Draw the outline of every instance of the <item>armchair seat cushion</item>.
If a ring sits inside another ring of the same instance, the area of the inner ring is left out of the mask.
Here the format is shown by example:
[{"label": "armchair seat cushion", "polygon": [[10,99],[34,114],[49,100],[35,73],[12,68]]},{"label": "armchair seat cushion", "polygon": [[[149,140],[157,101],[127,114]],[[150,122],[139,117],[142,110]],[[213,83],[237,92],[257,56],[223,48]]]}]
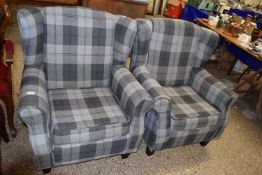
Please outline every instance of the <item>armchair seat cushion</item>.
[{"label": "armchair seat cushion", "polygon": [[129,130],[129,124],[130,120],[121,109],[119,104],[109,88],[87,88],[85,89],[58,89],[49,91],[49,101],[51,109],[51,127],[53,139],[53,143],[57,145],[79,143],[90,141],[125,136]]},{"label": "armchair seat cushion", "polygon": [[219,116],[220,112],[214,107],[208,103],[201,97],[189,86],[181,86],[177,87],[164,87],[164,90],[166,94],[167,95],[171,98],[172,102],[171,119],[171,125],[173,130],[180,131],[190,130],[208,127],[214,127],[218,125],[220,117]]}]

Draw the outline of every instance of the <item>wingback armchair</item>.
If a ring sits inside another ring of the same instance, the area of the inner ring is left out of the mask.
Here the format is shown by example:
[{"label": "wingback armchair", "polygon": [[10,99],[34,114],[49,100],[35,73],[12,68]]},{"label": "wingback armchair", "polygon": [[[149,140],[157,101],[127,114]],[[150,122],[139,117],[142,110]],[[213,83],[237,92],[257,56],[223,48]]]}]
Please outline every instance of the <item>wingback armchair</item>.
[{"label": "wingback armchair", "polygon": [[178,146],[196,143],[200,143],[205,146],[211,140],[218,137],[227,125],[229,109],[238,96],[212,75],[202,68],[202,64],[209,58],[216,47],[218,42],[218,35],[212,31],[182,20],[158,19],[144,20],[142,19],[137,21],[138,28],[137,35],[134,45],[132,57],[132,71],[137,79],[149,93],[153,99],[153,108],[147,113],[145,121],[145,130],[144,139],[147,145],[146,154],[151,155],[157,150]]},{"label": "wingback armchair", "polygon": [[36,168],[41,169],[45,172],[50,172],[50,167],[68,164],[120,154],[125,158],[129,153],[137,151],[143,137],[144,129],[144,115],[152,106],[152,99],[149,95],[123,64],[130,53],[135,37],[137,29],[136,21],[126,17],[116,16],[105,12],[79,7],[47,7],[45,8],[37,8],[23,9],[18,12],[18,21],[21,34],[24,57],[24,67],[20,97],[20,116],[23,122],[28,126],[31,145],[33,150]]}]

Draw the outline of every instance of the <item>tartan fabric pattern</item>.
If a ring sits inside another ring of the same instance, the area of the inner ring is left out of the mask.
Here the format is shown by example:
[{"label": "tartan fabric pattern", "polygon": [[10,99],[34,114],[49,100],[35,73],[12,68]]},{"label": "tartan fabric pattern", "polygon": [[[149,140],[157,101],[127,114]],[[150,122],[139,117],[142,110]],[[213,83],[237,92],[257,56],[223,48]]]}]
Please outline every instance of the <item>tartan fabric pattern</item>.
[{"label": "tartan fabric pattern", "polygon": [[54,144],[59,145],[64,144],[68,144],[79,143],[83,140],[88,141],[93,141],[101,139],[119,137],[123,136],[127,134],[129,129],[129,120],[121,110],[120,106],[114,98],[114,96],[109,88],[90,88],[86,89],[65,89],[49,90],[49,101],[51,108],[51,113],[52,117],[51,121],[52,129],[52,134],[54,138]]},{"label": "tartan fabric pattern", "polygon": [[196,55],[197,48],[200,35],[201,32],[200,27],[191,23],[180,20],[173,21],[175,20],[165,19],[161,20],[152,20],[152,27],[153,25],[151,40],[148,53],[147,67],[154,77],[161,85],[170,86],[179,85],[183,85],[188,78],[190,72],[195,60],[194,56]]},{"label": "tartan fabric pattern", "polygon": [[[170,98],[166,94],[166,93],[163,88],[158,82],[158,81],[154,79],[150,72],[149,72],[145,66],[139,66],[134,68],[133,73],[137,80],[142,84],[145,89],[152,97],[154,102],[153,105],[152,109],[146,114],[145,121],[145,127],[144,140],[146,141],[150,148],[154,149],[155,143],[157,141],[161,143],[166,142],[160,139],[160,138],[164,138],[162,139],[168,138],[169,133],[169,129],[171,125],[170,119],[171,113],[171,106],[172,102]],[[156,119],[159,118],[159,120]]]},{"label": "tartan fabric pattern", "polygon": [[134,75],[137,79],[143,86],[148,93],[153,97],[154,101],[153,109],[157,111],[158,112],[166,112],[171,111],[171,101],[170,97],[167,96],[162,87],[153,77],[151,73],[147,70],[147,68],[143,66],[139,66],[134,69],[133,72]]},{"label": "tartan fabric pattern", "polygon": [[20,117],[28,126],[31,143],[34,153],[36,168],[41,169],[105,157],[120,154],[136,152],[143,138],[144,130],[144,114],[152,108],[152,100],[150,96],[127,69],[121,65],[131,51],[137,28],[135,21],[129,18],[116,16],[108,13],[79,7],[47,7],[45,8],[34,8],[27,10],[19,10],[18,15],[19,26],[21,31],[26,65],[24,71],[21,88],[20,105]]},{"label": "tartan fabric pattern", "polygon": [[[132,67],[136,66],[140,66],[144,63],[155,79],[163,86],[174,86],[183,85],[187,83],[192,67],[198,67],[211,56],[212,52],[216,47],[218,40],[218,35],[213,31],[204,29],[191,23],[181,20],[164,19],[153,19],[138,23],[138,31],[137,31],[139,39],[135,40],[132,63]],[[150,35],[150,42],[148,39]],[[135,46],[140,46],[140,48]]]},{"label": "tartan fabric pattern", "polygon": [[43,37],[44,33],[43,29],[43,25],[42,20],[43,22],[43,17],[41,13],[41,9],[37,8],[31,8],[29,9],[22,9],[17,13],[18,23],[20,30],[21,37],[22,41],[22,46],[24,57],[24,65],[39,65],[42,63],[43,49],[42,44],[43,46]]},{"label": "tartan fabric pattern", "polygon": [[27,65],[24,69],[21,86],[20,96],[19,111],[20,117],[27,126],[29,130],[29,136],[31,144],[34,154],[35,166],[37,169],[48,168],[52,167],[52,153],[51,149],[50,128],[50,113],[48,100],[46,83],[45,76],[43,71],[43,67],[40,65]]},{"label": "tartan fabric pattern", "polygon": [[146,111],[150,110],[152,100],[150,96],[139,83],[131,73],[128,69],[123,66],[117,65],[118,66],[113,66],[112,73],[111,89],[115,95],[121,106],[125,111],[128,116],[138,116],[141,110]]},{"label": "tartan fabric pattern", "polygon": [[131,69],[132,69],[136,66],[141,66],[145,65],[147,60],[148,50],[150,43],[152,32],[152,25],[151,21],[144,19],[137,19],[137,32],[133,46],[132,55]]},{"label": "tartan fabric pattern", "polygon": [[163,87],[163,88],[166,93],[172,100],[171,122],[171,126],[175,129],[173,130],[182,131],[183,131],[210,126],[216,127],[217,124],[219,120],[219,111],[217,111],[214,107],[209,104],[196,93],[191,87],[187,86],[182,86],[178,87]]},{"label": "tartan fabric pattern", "polygon": [[201,29],[197,51],[195,57],[195,62],[193,67],[199,67],[206,63],[211,56],[214,50],[217,46],[218,44],[219,38],[218,34],[204,27],[200,27]]},{"label": "tartan fabric pattern", "polygon": [[218,137],[216,135],[218,130],[220,130],[219,126],[218,128],[214,127],[206,127],[202,128],[189,130],[179,131],[174,131],[170,132],[170,136],[169,137],[164,144],[157,145],[163,148],[168,148],[176,146],[181,146],[186,145],[203,142],[204,141],[209,141],[214,139]]},{"label": "tartan fabric pattern", "polygon": [[[199,143],[203,141],[209,141],[218,137],[217,133],[223,131],[222,126],[217,127],[209,126],[200,128],[196,128],[191,130],[178,130],[174,127],[173,122],[175,122],[172,118],[170,122],[172,123],[170,128],[159,128],[158,125],[159,121],[158,117],[161,117],[161,115],[157,115],[152,113],[152,111],[150,111],[151,115],[147,115],[145,121],[145,133],[144,138],[146,143],[151,150],[160,150],[162,149],[174,147],[186,145],[197,143]],[[169,133],[166,136],[165,133]]]},{"label": "tartan fabric pattern", "polygon": [[238,95],[235,93],[229,88],[228,87],[205,70],[201,68],[193,68],[190,77],[189,82],[188,84],[202,97],[211,104],[213,105],[221,111],[224,112],[228,111],[229,107],[237,100]]},{"label": "tartan fabric pattern", "polygon": [[73,88],[96,87],[105,87],[109,85],[110,71],[113,59],[113,49],[114,39],[115,21],[114,16],[105,12],[88,9],[81,7],[71,8],[73,7],[48,7],[43,9],[44,22],[44,29],[47,34],[44,41],[44,48],[45,60],[44,58],[45,71],[47,75],[47,83],[49,89],[64,88]]},{"label": "tartan fabric pattern", "polygon": [[[148,146],[152,150],[158,150],[171,147],[208,141],[218,137],[222,133],[226,126],[228,119],[228,110],[235,100],[236,96],[232,91],[199,67],[209,58],[216,47],[218,40],[218,36],[215,32],[200,27],[182,20],[162,19],[151,19],[138,22],[138,29],[135,41],[132,59],[132,69],[133,73],[137,79],[149,93],[153,97],[154,103],[153,108],[146,114],[145,121],[145,130],[144,139]],[[162,100],[162,110],[158,109],[157,106]],[[142,51],[138,46],[148,49]],[[165,105],[163,102],[165,98]]]},{"label": "tartan fabric pattern", "polygon": [[[119,138],[103,140],[99,140],[93,143],[89,142],[85,143],[72,144],[58,145],[54,145],[53,151],[54,161],[54,166],[58,166],[76,163],[92,160],[99,159],[106,157],[113,156],[126,153],[128,142],[131,139],[129,135],[126,135],[126,136]],[[128,152],[137,152],[137,147],[133,150],[129,149]]]},{"label": "tartan fabric pattern", "polygon": [[54,145],[53,153],[54,159],[54,165],[57,166],[91,160],[119,154],[123,154],[127,153],[136,152],[142,140],[144,131],[144,118],[145,114],[152,106],[152,100],[147,92],[143,88],[136,80],[130,72],[123,66],[118,65],[113,67],[111,77],[112,75],[111,87],[113,94],[115,94],[116,101],[118,101],[122,109],[125,109],[123,113],[130,118],[130,124],[129,128],[128,133],[120,137],[108,138],[101,139],[94,142],[87,142],[68,144],[58,145]]},{"label": "tartan fabric pattern", "polygon": [[127,17],[122,17],[122,16],[118,18],[115,28],[114,43],[113,61],[113,65],[123,65],[125,61],[128,57],[131,51],[134,41],[136,35],[137,29],[136,21],[131,19]]}]

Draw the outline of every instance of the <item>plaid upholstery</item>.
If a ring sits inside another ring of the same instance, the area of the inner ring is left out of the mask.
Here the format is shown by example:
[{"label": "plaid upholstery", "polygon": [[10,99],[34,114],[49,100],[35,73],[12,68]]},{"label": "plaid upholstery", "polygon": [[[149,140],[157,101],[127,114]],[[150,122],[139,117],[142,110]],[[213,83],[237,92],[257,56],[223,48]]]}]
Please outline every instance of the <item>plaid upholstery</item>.
[{"label": "plaid upholstery", "polygon": [[[144,139],[151,150],[155,150],[212,140],[220,135],[226,126],[228,119],[228,111],[236,97],[234,93],[212,77],[206,72],[202,72],[200,67],[210,56],[216,47],[218,40],[218,35],[212,31],[181,20],[163,19],[153,19],[149,20],[142,20],[138,21],[138,29],[135,41],[132,59],[132,68],[133,73],[138,80],[154,99],[154,104],[152,109],[146,114],[145,121],[145,130]],[[161,108],[157,104],[161,104]]]},{"label": "plaid upholstery", "polygon": [[136,40],[135,46],[138,45],[137,42],[144,46],[148,45],[148,41],[144,39],[152,32],[147,54],[148,55],[144,54],[144,47],[138,48],[134,52],[135,56],[133,61],[135,66],[141,65],[141,62],[146,62],[146,66],[151,73],[154,78],[162,85],[167,86],[171,86],[182,85],[186,83],[190,75],[192,67],[200,66],[202,62],[211,56],[212,51],[214,50],[217,44],[218,40],[218,35],[213,31],[204,29],[192,23],[187,22],[182,20],[178,20],[164,19],[160,19],[151,19],[151,25],[150,22],[138,23],[138,34],[141,34],[141,39]]},{"label": "plaid upholstery", "polygon": [[142,140],[144,132],[144,119],[145,113],[151,109],[153,104],[152,105],[152,100],[150,96],[144,89],[141,84],[139,84],[133,75],[123,66],[114,66],[112,71],[112,75],[111,88],[116,97],[127,115],[130,116],[131,124],[129,134],[131,136],[127,141],[125,152],[129,151],[136,151]]},{"label": "plaid upholstery", "polygon": [[206,100],[213,105],[217,107],[220,111],[224,112],[228,110],[231,105],[236,101],[238,95],[220,81],[214,77],[209,73],[205,70],[201,68],[193,68],[191,74],[189,81],[189,85],[200,95]]},{"label": "plaid upholstery", "polygon": [[[114,16],[108,13],[79,7],[47,7],[45,8],[34,8],[27,10],[19,10],[18,19],[22,37],[26,65],[22,82],[20,102],[20,115],[22,119],[28,125],[31,143],[36,161],[36,167],[40,169],[95,159],[120,154],[136,152],[142,140],[144,129],[144,115],[152,106],[152,100],[150,96],[127,69],[122,66],[122,64],[131,51],[137,28],[135,21],[125,17]],[[37,50],[34,44],[30,43],[37,43]]]},{"label": "plaid upholstery", "polygon": [[146,91],[148,91],[150,95],[154,98],[154,103],[153,108],[158,112],[164,112],[171,111],[171,99],[167,96],[163,90],[162,86],[154,79],[149,71],[144,66],[140,66],[136,68],[133,71],[134,76],[136,77],[138,81],[142,84]]},{"label": "plaid upholstery", "polygon": [[22,79],[20,95],[19,113],[22,120],[27,126],[29,130],[29,135],[32,148],[35,155],[34,157],[35,161],[35,165],[37,169],[44,168],[48,168],[52,166],[51,144],[50,135],[50,113],[47,92],[45,77],[42,65],[29,65],[25,66]]},{"label": "plaid upholstery", "polygon": [[20,30],[22,41],[22,46],[24,57],[24,65],[39,65],[42,63],[43,49],[42,44],[43,46],[43,25],[42,20],[43,22],[43,17],[41,13],[41,9],[37,8],[31,8],[29,9],[21,9],[17,14],[18,22]]},{"label": "plaid upholstery", "polygon": [[106,87],[109,83],[110,71],[113,58],[113,48],[115,23],[114,16],[108,13],[79,7],[75,8],[65,7],[48,7],[43,9],[44,22],[44,29],[47,34],[44,43],[44,51],[45,57],[44,61],[45,67],[45,71],[47,75],[47,83],[49,89],[64,88],[100,87]]},{"label": "plaid upholstery", "polygon": [[51,123],[52,127],[52,134],[54,138],[54,144],[59,145],[64,144],[68,144],[79,143],[83,141],[93,141],[101,139],[119,137],[123,136],[127,134],[129,129],[129,120],[122,111],[114,96],[109,88],[92,88],[90,89],[63,89],[53,90],[49,91],[49,102],[51,107],[52,115]]},{"label": "plaid upholstery", "polygon": [[[139,66],[134,68],[133,73],[137,80],[141,83],[148,93],[152,96],[154,101],[153,105],[153,109],[149,111],[146,115],[145,122],[145,129],[144,140],[149,141],[151,142],[146,144],[149,144],[150,148],[153,148],[156,141],[156,138],[167,138],[169,134],[169,129],[171,125],[170,119],[171,113],[171,106],[172,102],[170,98],[166,94],[163,88],[152,76],[145,66]],[[161,142],[165,142],[162,140],[158,141]],[[157,117],[160,119],[162,120],[157,120]]]},{"label": "plaid upholstery", "polygon": [[107,156],[111,156],[121,154],[137,151],[138,147],[141,143],[144,131],[144,118],[145,114],[152,106],[152,100],[149,95],[126,68],[118,65],[113,67],[111,77],[112,75],[111,87],[113,94],[116,94],[115,99],[120,105],[122,110],[124,109],[123,113],[130,118],[130,124],[129,128],[128,133],[120,137],[106,138],[98,140],[91,142],[82,142],[70,144],[54,145],[53,153],[54,157],[54,164],[55,166],[84,161],[102,158]]},{"label": "plaid upholstery", "polygon": [[132,58],[131,69],[135,66],[141,66],[145,65],[147,57],[148,50],[150,43],[152,32],[152,24],[149,20],[141,19],[137,19],[137,28],[138,28],[135,40],[133,47],[132,54]]},{"label": "plaid upholstery", "polygon": [[145,111],[146,111],[150,110],[151,106],[151,102],[152,100],[150,96],[144,89],[137,81],[134,77],[129,71],[128,69],[123,66],[113,66],[112,75],[111,87],[113,92],[116,96],[117,100],[118,99],[121,106],[124,109],[128,116],[137,116],[139,111],[143,109]]},{"label": "plaid upholstery", "polygon": [[172,100],[171,122],[171,126],[177,131],[183,131],[210,126],[216,127],[219,119],[219,114],[220,112],[216,110],[216,109],[201,98],[191,87],[187,86],[181,86],[179,87],[163,87],[163,88],[165,92]]},{"label": "plaid upholstery", "polygon": [[131,51],[134,41],[136,34],[137,28],[136,21],[126,17],[119,17],[116,24],[115,29],[114,45],[114,49],[113,56],[114,56],[113,65],[123,65],[125,61],[128,57]]}]

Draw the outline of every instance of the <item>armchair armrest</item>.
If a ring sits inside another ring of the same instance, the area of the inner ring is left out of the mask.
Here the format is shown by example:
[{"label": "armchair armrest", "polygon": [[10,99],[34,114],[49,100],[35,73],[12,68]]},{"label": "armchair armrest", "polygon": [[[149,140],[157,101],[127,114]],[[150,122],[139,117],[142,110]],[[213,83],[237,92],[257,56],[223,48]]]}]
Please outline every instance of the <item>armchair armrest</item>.
[{"label": "armchair armrest", "polygon": [[121,65],[117,65],[119,66],[114,66],[112,70],[112,75],[111,86],[113,93],[117,96],[115,97],[119,100],[120,104],[128,115],[131,117],[135,116],[135,117],[139,116],[140,117],[144,116],[146,112],[150,110],[152,107],[152,100],[150,96],[144,89],[137,81],[129,71],[128,69]]},{"label": "armchair armrest", "polygon": [[229,108],[237,99],[238,95],[220,81],[214,77],[209,73],[205,70],[201,68],[192,68],[191,74],[189,80],[189,85],[201,96],[210,103],[216,107],[223,112],[226,112]]},{"label": "armchair armrest", "polygon": [[137,66],[139,67],[134,67],[133,72],[133,73],[136,78],[153,98],[153,109],[146,115],[145,120],[145,129],[144,138],[145,142],[149,145],[150,148],[158,149],[163,145],[161,144],[157,144],[157,143],[159,139],[162,144],[162,140],[168,138],[170,126],[171,126],[171,100],[169,96],[167,96],[163,90],[163,88],[147,69],[145,66]]},{"label": "armchair armrest", "polygon": [[21,85],[19,111],[20,117],[24,123],[28,126],[30,140],[34,154],[35,164],[36,169],[43,169],[52,167],[52,156],[50,134],[50,114],[48,98],[47,93],[47,89],[45,77],[42,65],[31,65],[29,66],[25,66]]},{"label": "armchair armrest", "polygon": [[139,66],[134,68],[133,73],[136,78],[142,85],[146,90],[153,98],[154,103],[153,105],[153,109],[158,112],[166,112],[171,114],[171,98],[166,95],[165,94],[162,87],[158,82],[158,81],[154,79],[152,75],[147,69],[145,66]]},{"label": "armchair armrest", "polygon": [[49,119],[50,115],[49,105],[47,93],[47,89],[45,77],[42,66],[40,65],[34,66],[36,65],[32,65],[30,66],[25,66],[21,85],[20,104],[20,111],[19,109],[21,119],[27,124],[31,125],[36,124],[43,123],[41,122],[46,121]]}]

